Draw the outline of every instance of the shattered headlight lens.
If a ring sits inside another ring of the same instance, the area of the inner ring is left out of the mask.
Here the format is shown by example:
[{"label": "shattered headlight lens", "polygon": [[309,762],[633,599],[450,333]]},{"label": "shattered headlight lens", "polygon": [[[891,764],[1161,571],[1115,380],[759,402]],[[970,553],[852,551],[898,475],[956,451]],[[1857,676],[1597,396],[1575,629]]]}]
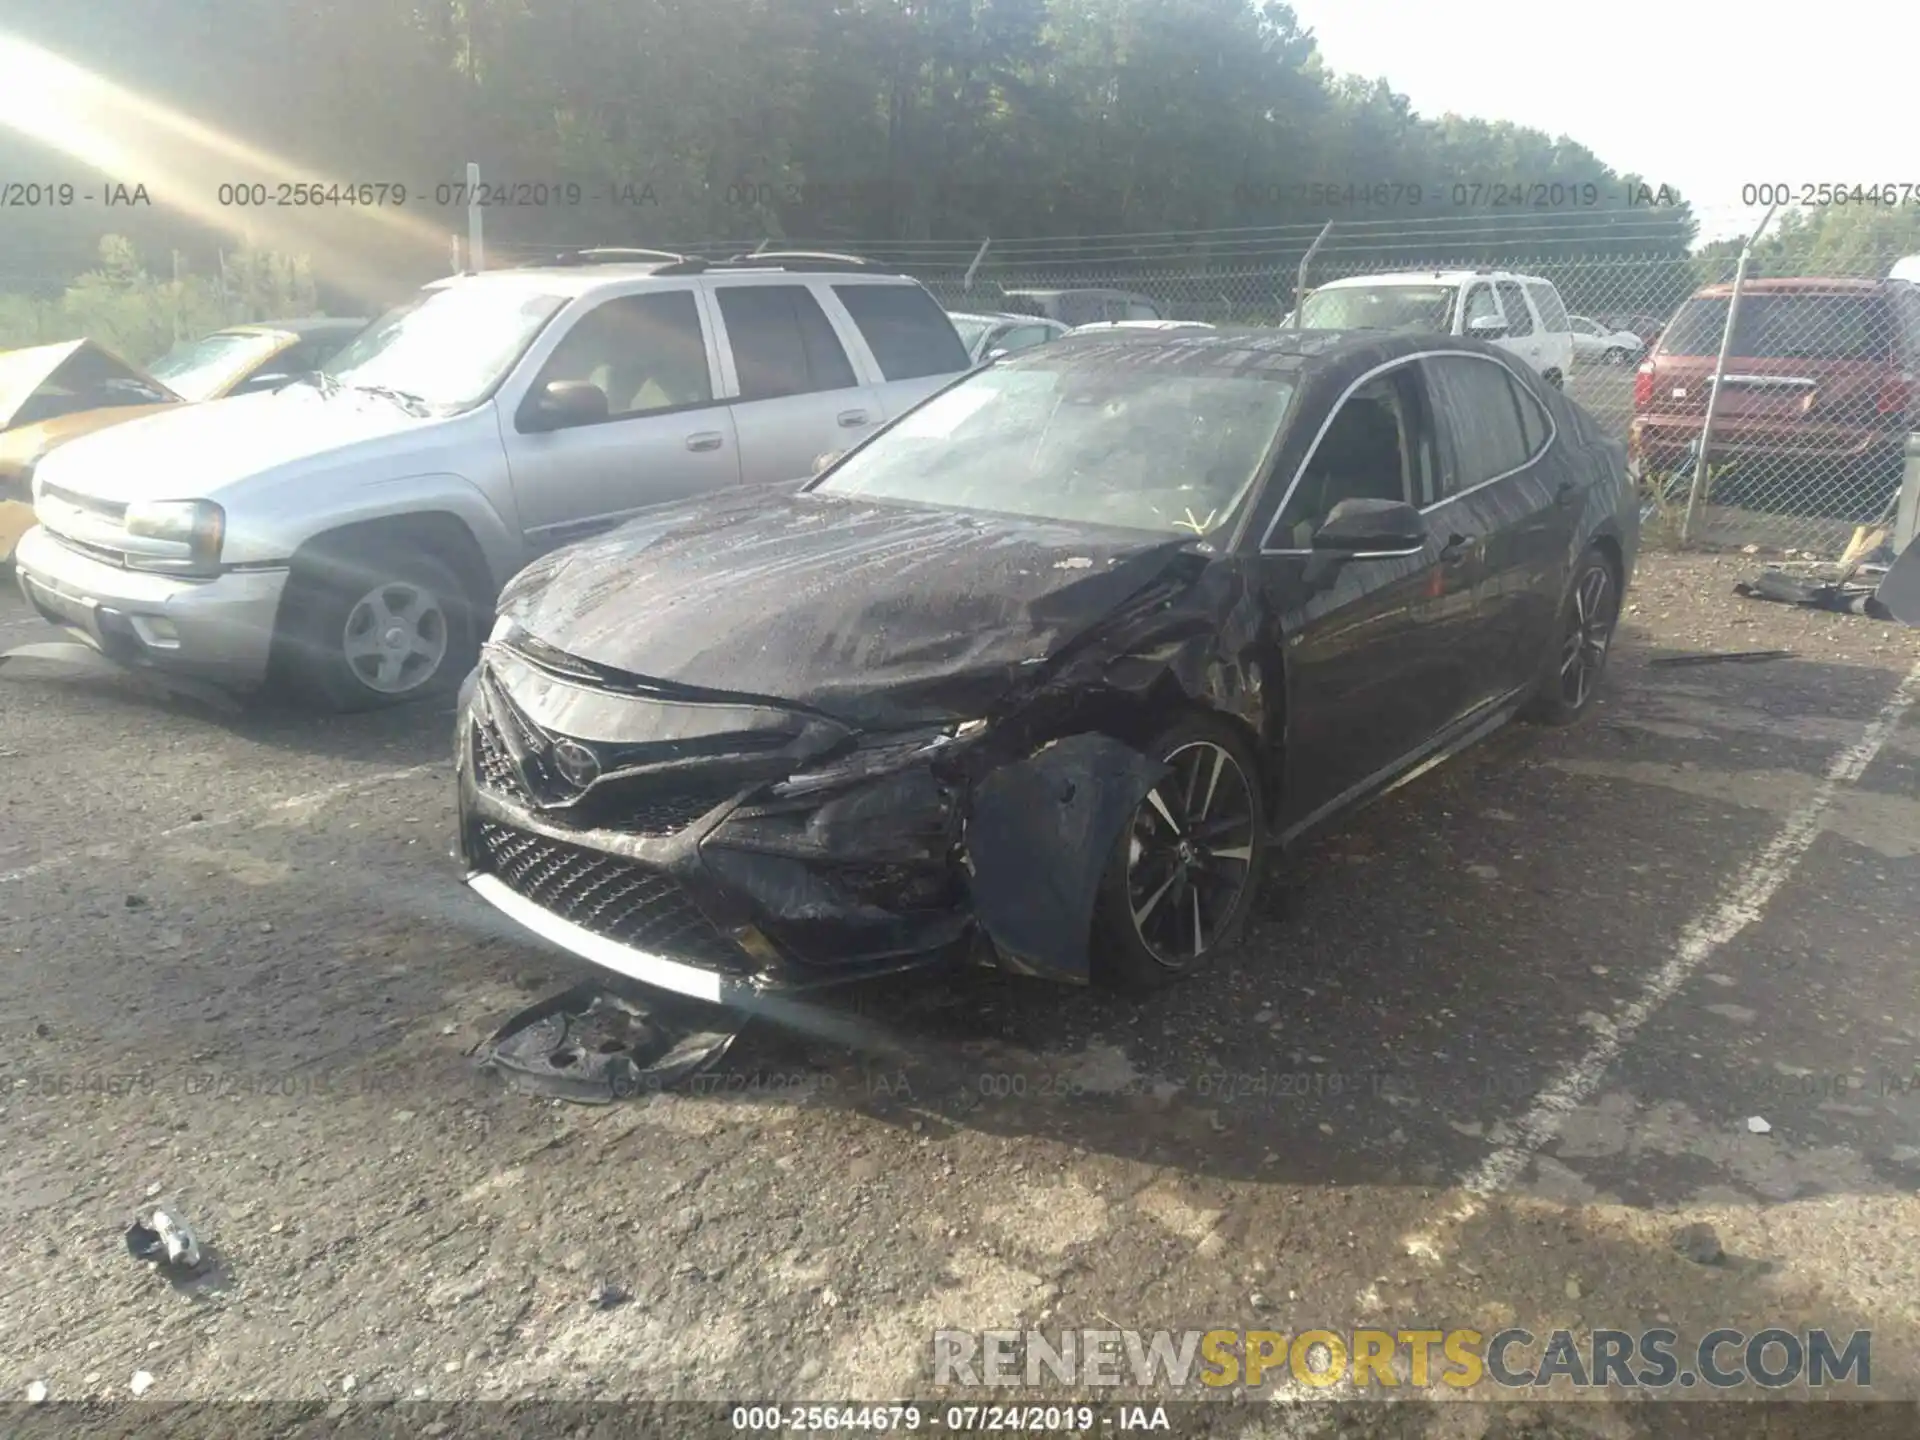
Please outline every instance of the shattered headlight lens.
[{"label": "shattered headlight lens", "polygon": [[771,787],[771,794],[780,798],[790,798],[823,792],[895,773],[970,743],[984,733],[988,722],[980,718],[954,725],[874,737],[834,763],[815,770],[800,772]]}]

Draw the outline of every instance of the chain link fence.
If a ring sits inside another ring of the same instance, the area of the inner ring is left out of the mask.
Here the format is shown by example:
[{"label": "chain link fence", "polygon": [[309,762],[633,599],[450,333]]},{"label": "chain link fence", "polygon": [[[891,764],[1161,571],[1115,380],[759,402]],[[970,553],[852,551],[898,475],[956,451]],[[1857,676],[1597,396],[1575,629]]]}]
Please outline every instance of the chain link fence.
[{"label": "chain link fence", "polygon": [[[1546,220],[1522,240],[1491,239],[1489,223],[1368,222],[1186,235],[1117,236],[994,243],[733,240],[658,246],[671,252],[722,257],[764,249],[851,252],[913,273],[952,311],[1049,311],[1069,323],[1141,317],[1143,302],[1160,316],[1241,329],[1288,325],[1306,294],[1308,324],[1361,325],[1370,300],[1390,324],[1488,335],[1557,380],[1629,449],[1644,495],[1649,540],[1832,556],[1844,552],[1859,530],[1892,523],[1906,469],[1919,470],[1920,287],[1886,279],[1899,254],[1862,254],[1815,270],[1781,253],[1740,268],[1737,254],[1690,253],[1658,214],[1605,226]],[[486,246],[488,266],[535,262],[554,253],[550,246]],[[1393,290],[1352,284],[1382,274],[1408,278]]]}]

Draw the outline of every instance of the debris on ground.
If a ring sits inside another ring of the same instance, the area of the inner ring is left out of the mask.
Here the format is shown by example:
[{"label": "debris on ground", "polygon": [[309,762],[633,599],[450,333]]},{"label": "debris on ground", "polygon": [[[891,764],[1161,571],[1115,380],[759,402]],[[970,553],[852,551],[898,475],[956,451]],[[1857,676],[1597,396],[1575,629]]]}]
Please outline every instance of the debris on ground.
[{"label": "debris on ground", "polygon": [[136,1220],[125,1233],[126,1244],[134,1258],[186,1270],[198,1269],[202,1256],[198,1242],[185,1222],[166,1211],[155,1209],[146,1220]]},{"label": "debris on ground", "polygon": [[1739,582],[1734,587],[1734,593],[1743,597],[1841,613],[1865,615],[1877,619],[1893,618],[1875,597],[1875,586],[1848,580],[1814,580],[1797,578],[1778,568],[1769,568],[1752,581]]},{"label": "debris on ground", "polygon": [[134,1372],[130,1384],[130,1389],[135,1396],[143,1396],[154,1383],[154,1377],[148,1372],[143,1370]]},{"label": "debris on ground", "polygon": [[503,1076],[516,1089],[587,1104],[603,1104],[673,1088],[722,1059],[746,1021],[741,1012],[664,992],[619,992],[589,981],[531,1006],[511,1018],[472,1052],[477,1068]]},{"label": "debris on ground", "polygon": [[1707,652],[1662,656],[1651,659],[1648,663],[1651,667],[1672,667],[1691,666],[1718,663],[1756,663],[1778,659],[1793,658],[1795,652],[1782,649],[1729,652]]},{"label": "debris on ground", "polygon": [[33,1381],[27,1386],[26,1397],[28,1403],[37,1404],[45,1402],[49,1394],[49,1388],[44,1381]]},{"label": "debris on ground", "polygon": [[1725,1255],[1716,1231],[1711,1225],[1702,1222],[1686,1225],[1672,1235],[1673,1248],[1688,1259],[1700,1265],[1717,1265]]},{"label": "debris on ground", "polygon": [[1751,1133],[1764,1135],[1770,1133],[1772,1127],[1767,1120],[1759,1116],[1752,1116],[1746,1121],[1747,1128]]},{"label": "debris on ground", "polygon": [[630,1298],[629,1293],[622,1287],[609,1281],[602,1281],[595,1284],[588,1297],[588,1304],[594,1309],[605,1310],[614,1308]]}]

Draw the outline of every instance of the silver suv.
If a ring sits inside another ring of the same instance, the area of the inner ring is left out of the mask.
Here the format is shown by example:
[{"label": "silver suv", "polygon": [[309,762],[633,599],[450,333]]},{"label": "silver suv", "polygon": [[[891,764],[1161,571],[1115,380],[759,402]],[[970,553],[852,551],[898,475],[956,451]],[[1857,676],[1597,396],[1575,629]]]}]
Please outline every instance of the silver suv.
[{"label": "silver suv", "polygon": [[442,279],[369,327],[318,374],[269,392],[182,408],[73,441],[45,456],[32,479],[36,521],[15,555],[20,586],[35,610],[119,662],[249,690],[283,678],[334,709],[366,708],[454,688],[470,667],[500,585],[539,553],[606,529],[651,506],[735,487],[805,479],[822,453],[844,450],[969,367],[968,351],[938,303],[915,281],[856,258],[787,251],[715,261],[646,251],[584,251],[545,264]]}]

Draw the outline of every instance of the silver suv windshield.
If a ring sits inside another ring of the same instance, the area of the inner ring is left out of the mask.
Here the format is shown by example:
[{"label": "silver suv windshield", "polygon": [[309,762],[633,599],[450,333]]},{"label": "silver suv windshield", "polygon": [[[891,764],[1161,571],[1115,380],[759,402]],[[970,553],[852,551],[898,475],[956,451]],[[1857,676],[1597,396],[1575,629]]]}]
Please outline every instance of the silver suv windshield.
[{"label": "silver suv windshield", "polygon": [[374,322],[322,368],[322,382],[385,394],[438,412],[468,409],[488,397],[544,327],[569,299],[563,295],[529,291],[517,285],[474,284],[429,290]]},{"label": "silver suv windshield", "polygon": [[1308,296],[1301,312],[1301,326],[1308,329],[1405,331],[1449,333],[1459,289],[1455,284],[1326,287]]}]

